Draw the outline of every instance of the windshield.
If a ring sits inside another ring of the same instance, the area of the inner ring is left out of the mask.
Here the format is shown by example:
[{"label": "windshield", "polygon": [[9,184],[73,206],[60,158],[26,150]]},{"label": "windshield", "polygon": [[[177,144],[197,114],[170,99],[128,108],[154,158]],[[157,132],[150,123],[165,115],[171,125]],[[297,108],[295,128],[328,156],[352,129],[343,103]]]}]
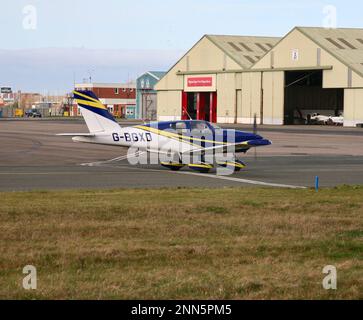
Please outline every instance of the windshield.
[{"label": "windshield", "polygon": [[215,129],[220,129],[222,128],[217,125],[213,123],[211,123],[212,127]]},{"label": "windshield", "polygon": [[191,122],[191,129],[194,130],[209,130],[209,126],[204,122],[202,121],[195,121]]}]

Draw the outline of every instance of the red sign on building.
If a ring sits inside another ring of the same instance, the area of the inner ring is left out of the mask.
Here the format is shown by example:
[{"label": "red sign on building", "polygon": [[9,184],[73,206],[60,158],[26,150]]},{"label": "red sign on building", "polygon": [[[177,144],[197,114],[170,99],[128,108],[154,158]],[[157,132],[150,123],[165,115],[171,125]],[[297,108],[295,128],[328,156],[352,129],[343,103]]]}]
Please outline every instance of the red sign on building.
[{"label": "red sign on building", "polygon": [[187,80],[187,86],[190,87],[211,87],[213,84],[213,78],[211,77],[189,77]]}]

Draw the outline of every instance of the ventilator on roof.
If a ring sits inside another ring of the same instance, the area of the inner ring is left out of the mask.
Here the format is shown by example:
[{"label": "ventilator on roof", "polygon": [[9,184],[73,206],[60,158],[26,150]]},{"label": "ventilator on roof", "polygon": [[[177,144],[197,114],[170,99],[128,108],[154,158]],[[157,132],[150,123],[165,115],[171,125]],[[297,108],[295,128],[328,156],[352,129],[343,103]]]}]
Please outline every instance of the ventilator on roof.
[{"label": "ventilator on roof", "polygon": [[228,42],[228,43],[231,47],[237,51],[242,51],[237,45],[232,42]]},{"label": "ventilator on roof", "polygon": [[253,64],[256,62],[252,57],[245,55],[244,56],[247,60]]},{"label": "ventilator on roof", "polygon": [[345,49],[344,47],[337,42],[331,38],[326,38],[326,40],[330,42],[332,44],[339,49]]},{"label": "ventilator on roof", "polygon": [[253,50],[245,44],[241,42],[238,43],[245,49],[250,52],[253,52]]},{"label": "ventilator on roof", "polygon": [[258,43],[255,43],[255,45],[259,47],[259,48],[265,52],[269,51],[269,50],[265,48],[262,44]]},{"label": "ventilator on roof", "polygon": [[342,38],[338,38],[338,40],[339,40],[347,46],[352,49],[358,49],[355,47],[346,40]]}]

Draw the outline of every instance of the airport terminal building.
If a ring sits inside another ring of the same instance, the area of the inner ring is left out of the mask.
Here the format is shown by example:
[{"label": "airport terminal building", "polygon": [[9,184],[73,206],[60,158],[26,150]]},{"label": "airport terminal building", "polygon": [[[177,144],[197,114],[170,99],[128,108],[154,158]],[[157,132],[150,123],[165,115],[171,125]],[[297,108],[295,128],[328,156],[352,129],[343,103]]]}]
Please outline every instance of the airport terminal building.
[{"label": "airport terminal building", "polygon": [[335,116],[344,115],[344,126],[354,126],[363,123],[363,29],[333,29],[302,27],[296,27],[283,38],[206,35],[192,47],[167,73],[156,85],[158,104],[158,120],[199,119],[220,123],[253,123],[255,114],[259,124],[303,124],[307,116],[316,113]]}]

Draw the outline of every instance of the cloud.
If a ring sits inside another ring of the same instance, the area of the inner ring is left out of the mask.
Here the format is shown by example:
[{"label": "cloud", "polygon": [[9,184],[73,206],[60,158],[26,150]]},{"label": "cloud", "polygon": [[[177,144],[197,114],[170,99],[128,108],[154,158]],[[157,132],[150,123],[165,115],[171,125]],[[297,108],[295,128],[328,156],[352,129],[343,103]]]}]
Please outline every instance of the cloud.
[{"label": "cloud", "polygon": [[15,90],[44,92],[45,91],[51,91],[66,92],[72,89],[73,81],[80,82],[85,78],[92,76],[92,81],[97,82],[123,82],[134,79],[143,73],[150,70],[165,71],[169,69],[181,56],[183,52],[175,50],[139,50],[109,49],[63,48],[42,48],[40,49],[6,50],[0,49],[0,86],[10,86]]}]

